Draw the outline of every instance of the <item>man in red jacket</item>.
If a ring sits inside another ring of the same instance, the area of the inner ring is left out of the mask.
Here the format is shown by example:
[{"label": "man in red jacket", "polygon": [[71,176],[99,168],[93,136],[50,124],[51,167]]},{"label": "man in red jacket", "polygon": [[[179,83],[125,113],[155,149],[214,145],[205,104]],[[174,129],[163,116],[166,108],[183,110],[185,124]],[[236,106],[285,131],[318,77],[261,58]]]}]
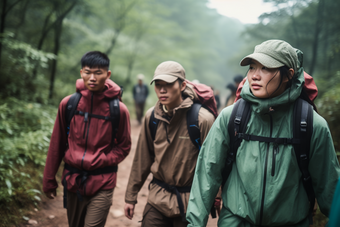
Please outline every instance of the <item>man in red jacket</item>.
[{"label": "man in red jacket", "polygon": [[[46,161],[43,180],[43,190],[48,198],[53,199],[56,195],[57,184],[55,176],[63,159],[65,163],[63,174],[64,196],[64,206],[67,210],[68,221],[70,226],[104,226],[112,201],[113,190],[116,185],[116,176],[117,166],[129,153],[131,145],[129,113],[125,105],[119,100],[119,119],[117,132],[115,134],[110,116],[109,100],[116,98],[120,99],[121,91],[120,87],[109,79],[112,71],[108,70],[110,61],[106,54],[96,51],[86,53],[82,58],[80,74],[82,79],[78,79],[76,83],[76,91],[82,94],[75,113],[68,126],[65,114],[71,95],[64,98],[60,103],[51,139]],[[113,136],[113,132],[116,139],[112,141]]]}]

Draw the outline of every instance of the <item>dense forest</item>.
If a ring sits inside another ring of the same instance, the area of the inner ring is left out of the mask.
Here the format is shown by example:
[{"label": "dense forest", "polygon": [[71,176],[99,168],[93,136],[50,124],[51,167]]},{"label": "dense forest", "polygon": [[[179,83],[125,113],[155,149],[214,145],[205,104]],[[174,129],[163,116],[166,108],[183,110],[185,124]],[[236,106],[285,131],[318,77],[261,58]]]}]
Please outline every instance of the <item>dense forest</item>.
[{"label": "dense forest", "polygon": [[[41,195],[41,178],[52,129],[58,105],[62,98],[74,92],[76,79],[80,78],[80,57],[88,51],[97,50],[107,53],[111,60],[110,69],[112,73],[111,79],[124,88],[123,102],[128,106],[133,119],[132,87],[136,82],[136,75],[140,73],[144,74],[147,82],[151,80],[156,66],[163,61],[170,60],[178,61],[184,66],[189,80],[196,79],[221,91],[222,96],[228,93],[225,87],[237,73],[245,75],[247,69],[239,66],[239,61],[246,55],[252,52],[255,45],[269,39],[283,39],[304,52],[304,70],[314,77],[319,90],[319,95],[316,102],[320,114],[326,118],[332,131],[335,147],[339,151],[340,126],[336,122],[340,120],[340,63],[340,13],[340,1],[334,0],[263,0],[274,5],[273,11],[261,15],[257,24],[243,24],[238,20],[219,15],[216,10],[207,7],[208,0],[174,0],[168,1],[146,0],[93,0],[3,0],[0,4],[0,191],[0,217],[7,217],[3,225],[18,223],[17,217],[25,217],[22,208],[29,205],[38,206]],[[156,102],[156,97],[153,93],[147,103],[148,108]]]}]

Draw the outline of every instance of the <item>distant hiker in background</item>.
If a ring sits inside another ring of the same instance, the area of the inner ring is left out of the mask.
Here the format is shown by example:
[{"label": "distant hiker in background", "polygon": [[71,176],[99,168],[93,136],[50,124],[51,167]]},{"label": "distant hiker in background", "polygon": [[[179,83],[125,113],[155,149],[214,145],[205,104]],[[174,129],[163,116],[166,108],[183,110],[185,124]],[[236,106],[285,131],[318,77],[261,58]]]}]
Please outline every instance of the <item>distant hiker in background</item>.
[{"label": "distant hiker in background", "polygon": [[62,178],[64,189],[64,206],[67,210],[68,225],[72,227],[104,226],[112,203],[112,198],[117,178],[117,166],[129,153],[131,147],[130,126],[130,121],[128,109],[121,101],[121,88],[110,79],[111,73],[109,66],[110,61],[106,54],[96,51],[92,51],[85,54],[81,59],[80,79],[76,80],[76,93],[65,97],[60,103],[49,146],[43,178],[43,190],[46,196],[51,199],[55,199],[58,185],[55,176],[63,159],[65,163]]},{"label": "distant hiker in background", "polygon": [[236,87],[236,91],[239,85],[242,81],[244,78],[244,76],[240,75],[236,75],[233,79],[235,87]]},{"label": "distant hiker in background", "polygon": [[236,96],[236,92],[239,85],[242,81],[244,77],[241,75],[236,75],[233,79],[234,83],[230,83],[225,87],[230,90],[231,93],[230,94],[227,98],[225,103],[225,107],[226,107],[233,104],[235,100]]},{"label": "distant hiker in background", "polygon": [[214,97],[216,102],[217,109],[219,112],[219,109],[221,105],[220,106],[220,101],[219,90],[214,90],[214,87],[212,86],[210,86],[214,93]]},{"label": "distant hiker in background", "polygon": [[145,102],[149,93],[148,87],[147,85],[143,83],[144,77],[144,75],[143,74],[139,74],[137,75],[138,83],[133,88],[133,96],[135,104],[136,117],[139,123],[140,124],[141,124],[144,113]]},{"label": "distant hiker in background", "polygon": [[234,103],[236,96],[236,92],[237,88],[236,87],[233,83],[230,83],[225,87],[230,90],[230,93],[226,100],[225,108],[226,107],[232,105]]},{"label": "distant hiker in background", "polygon": [[339,178],[336,190],[334,194],[331,210],[329,218],[328,227],[339,227],[340,225],[340,180]]},{"label": "distant hiker in background", "polygon": [[196,166],[187,212],[188,227],[201,226],[206,226],[208,215],[208,211],[220,186],[222,185],[222,199],[223,203],[219,219],[218,226],[240,226],[244,227],[261,226],[287,226],[306,227],[313,223],[313,211],[316,198],[321,211],[324,215],[329,216],[333,196],[340,173],[340,169],[330,131],[327,122],[313,108],[313,99],[309,97],[316,97],[317,90],[314,81],[309,88],[305,80],[306,74],[303,68],[303,53],[286,42],[281,40],[268,40],[256,46],[254,52],[241,60],[240,65],[249,67],[247,74],[247,79],[241,91],[241,98],[234,104],[223,109],[214,123],[201,149]]},{"label": "distant hiker in background", "polygon": [[[149,186],[149,190],[148,201],[144,210],[142,222],[142,227],[164,226],[167,227],[186,227],[188,223],[185,219],[185,215],[194,172],[199,151],[201,145],[205,139],[217,115],[216,105],[213,98],[213,93],[210,87],[202,84],[189,83],[186,79],[185,70],[179,63],[172,61],[167,61],[162,63],[156,68],[151,84],[154,83],[154,89],[158,98],[156,105],[147,111],[141,128],[136,150],[128,183],[125,196],[125,216],[131,220],[134,215],[134,211],[138,193],[143,185],[149,174],[152,173],[153,179]],[[199,101],[199,96],[194,86],[205,87],[204,94],[209,94],[208,100],[213,101],[211,106],[215,109],[214,116],[210,111],[199,104],[193,103]],[[189,133],[189,129],[193,136]]]}]

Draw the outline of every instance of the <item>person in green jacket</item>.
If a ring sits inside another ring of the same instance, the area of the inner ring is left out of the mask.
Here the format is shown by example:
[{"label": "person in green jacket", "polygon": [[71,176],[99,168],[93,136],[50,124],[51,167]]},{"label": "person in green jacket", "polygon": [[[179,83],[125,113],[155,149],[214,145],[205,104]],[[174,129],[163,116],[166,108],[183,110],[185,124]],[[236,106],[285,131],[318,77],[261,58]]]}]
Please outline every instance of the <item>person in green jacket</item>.
[{"label": "person in green jacket", "polygon": [[[188,227],[201,226],[206,226],[209,212],[219,187],[223,185],[222,196],[223,205],[217,226],[236,226],[240,227],[261,226],[309,226],[309,201],[301,179],[301,172],[298,165],[293,145],[278,144],[278,153],[272,143],[242,140],[240,145],[230,174],[226,182],[222,185],[222,173],[226,163],[226,158],[230,148],[230,137],[228,133],[228,123],[234,104],[223,109],[214,123],[206,139],[203,144],[198,158],[186,216],[189,223]],[[281,138],[293,138],[293,117],[294,101],[299,98],[302,92],[304,83],[304,70],[302,66],[302,52],[294,48],[286,42],[279,40],[268,40],[255,47],[254,53],[244,57],[239,65],[244,66],[249,65],[246,81],[241,92],[241,97],[252,104],[250,117],[245,133],[264,137]],[[310,144],[309,163],[309,169],[317,202],[323,214],[329,215],[333,196],[340,173],[340,169],[329,128],[326,121],[314,111],[313,116],[313,131]]]},{"label": "person in green jacket", "polygon": [[330,214],[329,218],[328,227],[339,227],[340,225],[340,189],[340,180],[339,178],[338,182],[334,196],[333,200]]}]

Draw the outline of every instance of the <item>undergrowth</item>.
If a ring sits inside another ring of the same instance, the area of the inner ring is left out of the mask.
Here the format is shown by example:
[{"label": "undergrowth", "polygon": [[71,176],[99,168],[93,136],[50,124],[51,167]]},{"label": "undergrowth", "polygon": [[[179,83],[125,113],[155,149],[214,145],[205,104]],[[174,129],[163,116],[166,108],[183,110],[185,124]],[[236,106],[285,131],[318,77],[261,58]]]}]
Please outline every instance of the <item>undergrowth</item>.
[{"label": "undergrowth", "polygon": [[42,178],[49,141],[55,119],[57,108],[35,103],[29,103],[13,98],[9,98],[0,100],[0,216],[2,220],[0,226],[8,226],[15,225],[27,218],[26,215],[29,210],[37,206],[41,198]]}]

